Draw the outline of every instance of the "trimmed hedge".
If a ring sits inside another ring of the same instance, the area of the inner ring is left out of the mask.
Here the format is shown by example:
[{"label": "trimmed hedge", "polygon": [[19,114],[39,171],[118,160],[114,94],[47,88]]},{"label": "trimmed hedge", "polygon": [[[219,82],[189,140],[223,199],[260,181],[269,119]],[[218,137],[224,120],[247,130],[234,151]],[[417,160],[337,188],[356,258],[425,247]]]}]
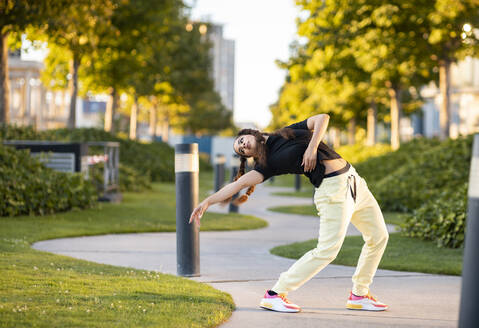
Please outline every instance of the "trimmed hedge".
[{"label": "trimmed hedge", "polygon": [[[120,162],[124,165],[128,166],[147,178],[151,181],[173,182],[175,177],[174,170],[174,149],[166,143],[162,142],[144,143],[137,141],[122,138],[98,128],[57,129],[42,131],[35,131],[32,127],[3,126],[0,126],[0,139],[33,140],[44,140],[74,142],[105,141],[115,141],[120,143]],[[213,169],[205,156],[200,156],[199,164],[202,171]],[[130,172],[130,170],[124,170],[124,174]],[[119,180],[123,179],[122,175]]]},{"label": "trimmed hedge", "polygon": [[418,154],[428,151],[439,145],[440,141],[436,138],[429,139],[423,138],[418,138],[406,143],[402,144],[398,150],[393,152],[390,152],[380,156],[371,158],[363,162],[355,164],[355,167],[360,175],[365,178],[368,183],[373,184],[390,175],[396,170],[407,163],[414,162]]},{"label": "trimmed hedge", "polygon": [[406,236],[433,241],[440,247],[447,247],[454,248],[463,247],[467,206],[467,191],[473,136],[466,136],[455,140],[451,139],[441,142],[437,139],[416,139],[402,145],[399,150],[376,157],[370,158],[363,162],[355,164],[356,169],[366,180],[382,209],[388,211],[410,212],[401,228],[402,234]]},{"label": "trimmed hedge", "polygon": [[0,216],[37,215],[44,215],[76,208],[85,208],[92,207],[96,202],[98,196],[95,187],[88,181],[84,180],[81,174],[61,173],[45,167],[36,159],[31,157],[28,150],[19,150],[0,144],[0,200]]},{"label": "trimmed hedge", "polygon": [[410,153],[410,159],[387,176],[371,186],[371,190],[378,200],[382,208],[388,211],[412,212],[413,210],[417,209],[427,202],[434,199],[444,192],[452,194],[468,180],[471,157],[472,139],[472,135],[454,140],[450,139],[443,142],[439,145],[427,151],[419,150]]}]

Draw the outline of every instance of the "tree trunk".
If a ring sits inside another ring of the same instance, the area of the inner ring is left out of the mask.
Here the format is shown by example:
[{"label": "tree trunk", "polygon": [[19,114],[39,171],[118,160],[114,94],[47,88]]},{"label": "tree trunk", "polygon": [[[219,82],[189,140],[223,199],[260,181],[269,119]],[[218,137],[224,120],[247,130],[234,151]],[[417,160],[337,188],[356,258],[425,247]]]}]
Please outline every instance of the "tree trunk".
[{"label": "tree trunk", "polygon": [[152,139],[152,141],[155,141],[157,134],[156,132],[157,128],[157,100],[154,96],[152,99],[152,106],[150,110],[150,135]]},{"label": "tree trunk", "polygon": [[2,33],[0,36],[1,40],[0,41],[0,124],[8,124],[10,121],[10,85],[9,81],[8,58],[8,48],[7,43],[8,33]]},{"label": "tree trunk", "polygon": [[134,102],[133,105],[131,109],[130,121],[130,125],[129,138],[134,140],[138,136],[136,135],[137,125],[137,116],[138,108],[137,97],[135,94],[134,98]]},{"label": "tree trunk", "polygon": [[391,121],[391,147],[393,151],[398,149],[400,147],[399,124],[400,117],[401,113],[401,105],[399,97],[400,93],[400,89],[397,87],[389,87],[388,91],[389,93],[391,105],[390,109]]},{"label": "tree trunk", "polygon": [[113,123],[113,119],[116,111],[117,103],[117,93],[115,88],[111,87],[109,91],[110,95],[108,99],[105,115],[104,128],[105,131],[110,132],[114,132]]},{"label": "tree trunk", "polygon": [[70,63],[70,70],[71,78],[69,82],[70,100],[70,106],[68,124],[68,129],[74,129],[76,126],[76,102],[78,91],[78,69],[80,64],[80,60],[74,52],[73,57]]},{"label": "tree trunk", "polygon": [[163,121],[161,125],[161,138],[163,142],[168,142],[169,138],[169,119],[166,117]]},{"label": "tree trunk", "polygon": [[367,136],[366,145],[368,146],[372,146],[375,144],[376,140],[376,121],[377,109],[377,105],[373,100],[370,107],[367,112]]},{"label": "tree trunk", "polygon": [[340,147],[341,145],[341,133],[339,128],[335,127],[333,129],[333,139],[332,144],[333,142],[333,148],[336,149]]},{"label": "tree trunk", "polygon": [[449,137],[450,133],[450,70],[451,62],[447,60],[440,61],[439,72],[440,88],[441,96],[442,100],[440,108],[440,138],[444,140]]},{"label": "tree trunk", "polygon": [[353,118],[348,122],[348,144],[352,145],[355,144],[356,125],[356,120],[357,119]]}]

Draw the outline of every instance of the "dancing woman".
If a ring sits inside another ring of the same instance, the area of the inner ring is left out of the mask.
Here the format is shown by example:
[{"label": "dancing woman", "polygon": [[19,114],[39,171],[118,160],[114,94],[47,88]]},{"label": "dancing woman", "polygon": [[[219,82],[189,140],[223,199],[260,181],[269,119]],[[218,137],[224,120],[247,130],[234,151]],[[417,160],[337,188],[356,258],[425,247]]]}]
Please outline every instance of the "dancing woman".
[{"label": "dancing woman", "polygon": [[[234,151],[240,156],[241,162],[240,168],[235,180],[201,202],[193,211],[190,218],[190,223],[195,221],[199,224],[202,216],[210,205],[221,202],[229,202],[232,196],[247,187],[246,193],[235,200],[236,205],[245,202],[254,190],[255,186],[273,176],[284,174],[305,174],[315,187],[314,202],[320,217],[320,228],[317,246],[305,254],[286,271],[282,273],[274,286],[266,292],[260,303],[260,307],[279,312],[299,312],[302,308],[286,299],[288,292],[296,290],[336,258],[343,243],[349,223],[353,223],[362,234],[365,242],[354,274],[352,278],[353,285],[345,308],[356,310],[383,311],[388,306],[376,300],[369,292],[369,288],[387,244],[388,234],[382,213],[378,204],[368,187],[364,179],[359,176],[354,167],[333,150],[321,141],[328,127],[329,115],[319,114],[281,129],[273,133],[265,133],[252,129],[244,129],[239,132],[233,144]],[[254,157],[255,167],[245,174],[245,164],[248,157]]]}]

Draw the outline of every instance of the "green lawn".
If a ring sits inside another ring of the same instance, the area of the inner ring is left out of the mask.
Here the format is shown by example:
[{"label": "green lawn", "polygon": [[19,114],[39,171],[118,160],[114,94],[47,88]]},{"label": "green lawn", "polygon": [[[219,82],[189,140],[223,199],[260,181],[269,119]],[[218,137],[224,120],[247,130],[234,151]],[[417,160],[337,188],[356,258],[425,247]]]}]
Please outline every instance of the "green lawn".
[{"label": "green lawn", "polygon": [[[462,267],[463,249],[456,249],[438,248],[435,243],[402,236],[398,233],[391,233],[386,250],[379,267],[381,269],[388,269],[392,270],[455,275],[461,275]],[[345,238],[344,243],[338,256],[333,263],[338,264],[352,266],[356,266],[362,246],[364,242],[361,236],[349,236]],[[317,240],[313,239],[308,241],[295,243],[276,247],[271,249],[271,253],[277,255],[289,258],[297,259],[311,249],[316,248]],[[315,215],[316,211],[313,206],[301,206],[279,207],[269,210],[275,210],[279,212],[300,214]],[[396,213],[384,213],[385,220],[387,223],[399,225],[404,221],[404,214]]]},{"label": "green lawn", "polygon": [[[140,193],[125,193],[122,204],[100,204],[96,209],[78,210],[41,217],[0,217],[0,327],[71,327],[75,326],[104,327],[213,327],[228,319],[235,307],[230,296],[207,285],[171,275],[98,264],[34,250],[29,246],[35,241],[54,238],[95,234],[165,231],[175,231],[175,185],[155,183],[151,191]],[[226,215],[206,213],[202,221],[201,230],[222,230],[253,229],[266,226],[266,222],[257,218],[238,214]],[[210,175],[201,177],[200,194],[204,195],[211,186],[206,179],[212,180]]]}]

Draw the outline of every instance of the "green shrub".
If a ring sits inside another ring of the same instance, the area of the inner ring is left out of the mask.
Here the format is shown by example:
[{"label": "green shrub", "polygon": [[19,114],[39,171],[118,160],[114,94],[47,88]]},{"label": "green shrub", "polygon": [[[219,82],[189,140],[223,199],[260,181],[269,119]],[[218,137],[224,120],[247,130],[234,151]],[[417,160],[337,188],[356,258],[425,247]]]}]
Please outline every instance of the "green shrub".
[{"label": "green shrub", "polygon": [[[0,139],[14,140],[44,140],[74,142],[107,141],[115,141],[120,143],[120,162],[134,169],[140,174],[152,181],[174,182],[174,173],[174,149],[166,143],[162,142],[144,143],[117,136],[113,134],[97,128],[57,129],[42,131],[36,131],[30,127],[4,126],[0,126]],[[202,154],[200,157],[200,170],[205,171],[212,170],[212,166],[209,164],[207,156]],[[126,174],[131,171],[127,170],[123,172]],[[133,177],[125,177],[130,180]]]},{"label": "green shrub", "polygon": [[464,237],[466,221],[467,203],[467,191],[468,183],[463,183],[458,189],[447,188],[441,192],[441,194],[426,203],[418,209],[414,211],[412,215],[407,217],[401,229],[404,235],[411,237],[435,241],[439,247],[457,248],[464,246]]},{"label": "green shrub", "polygon": [[353,145],[348,145],[342,146],[336,149],[339,154],[350,163],[354,165],[358,163],[363,162],[371,158],[383,155],[387,153],[391,152],[391,147],[387,144],[376,144],[373,146],[367,146],[361,143],[357,143]]},{"label": "green shrub", "polygon": [[44,215],[76,208],[85,208],[93,206],[97,198],[96,188],[88,181],[84,180],[81,174],[61,173],[45,167],[37,160],[31,157],[28,150],[16,150],[11,147],[0,145],[0,199],[0,216],[35,215],[35,214]]},{"label": "green shrub", "polygon": [[[122,192],[140,192],[146,190],[151,190],[152,186],[150,181],[148,177],[140,173],[133,168],[126,165],[120,163],[119,170],[119,190]],[[104,170],[103,172],[104,165],[103,163],[99,163],[89,167],[89,177],[92,181],[95,186],[100,192],[103,190],[104,176]]]},{"label": "green shrub", "polygon": [[460,138],[456,140],[450,139],[443,142],[439,145],[427,151],[420,150],[409,153],[410,159],[398,168],[390,172],[390,174],[378,182],[370,184],[371,190],[384,210],[391,211],[411,212],[417,209],[430,200],[437,197],[444,191],[452,191],[456,190],[468,180],[471,157],[472,136]]},{"label": "green shrub", "polygon": [[432,149],[440,144],[439,140],[435,138],[431,139],[419,138],[406,143],[402,144],[397,151],[387,153],[383,155],[371,158],[363,162],[355,164],[355,167],[360,175],[365,178],[368,184],[373,184],[390,175],[399,168],[408,163],[415,161],[417,155]]}]

